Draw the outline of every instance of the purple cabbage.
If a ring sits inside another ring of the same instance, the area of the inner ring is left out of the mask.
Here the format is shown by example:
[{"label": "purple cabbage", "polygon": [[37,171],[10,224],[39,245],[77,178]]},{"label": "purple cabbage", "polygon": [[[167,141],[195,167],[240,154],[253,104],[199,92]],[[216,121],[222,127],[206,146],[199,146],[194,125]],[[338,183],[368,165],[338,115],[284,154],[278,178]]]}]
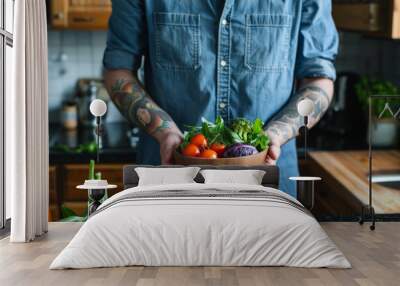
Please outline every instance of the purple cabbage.
[{"label": "purple cabbage", "polygon": [[223,157],[229,158],[230,157],[240,157],[253,155],[258,153],[258,151],[254,146],[246,144],[238,143],[236,143],[225,150]]}]

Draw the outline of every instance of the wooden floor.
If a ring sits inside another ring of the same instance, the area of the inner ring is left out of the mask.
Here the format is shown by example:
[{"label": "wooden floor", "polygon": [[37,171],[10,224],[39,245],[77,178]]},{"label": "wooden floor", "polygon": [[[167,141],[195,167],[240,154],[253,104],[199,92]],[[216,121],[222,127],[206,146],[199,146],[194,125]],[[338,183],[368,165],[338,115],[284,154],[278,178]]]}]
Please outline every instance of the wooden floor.
[{"label": "wooden floor", "polygon": [[51,223],[49,233],[41,239],[29,244],[10,244],[7,238],[0,241],[0,285],[5,286],[30,285],[74,286],[79,285],[132,285],[143,286],[164,285],[169,286],[192,285],[200,286],[207,285],[247,286],[278,285],[382,285],[386,286],[395,285],[400,285],[400,223],[377,223],[376,232],[369,231],[368,225],[360,226],[356,223],[322,223],[323,227],[344,253],[352,264],[353,268],[348,270],[330,269],[308,269],[277,267],[150,267],[135,267],[100,269],[76,270],[48,270],[49,264],[68,242],[80,227],[80,223]]}]

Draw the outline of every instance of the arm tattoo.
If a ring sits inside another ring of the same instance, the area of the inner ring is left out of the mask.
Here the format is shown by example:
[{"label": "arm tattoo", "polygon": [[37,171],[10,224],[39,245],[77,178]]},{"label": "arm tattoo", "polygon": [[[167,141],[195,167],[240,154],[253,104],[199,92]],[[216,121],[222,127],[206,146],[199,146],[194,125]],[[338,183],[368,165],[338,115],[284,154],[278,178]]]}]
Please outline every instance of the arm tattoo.
[{"label": "arm tattoo", "polygon": [[309,117],[308,126],[311,127],[315,125],[321,118],[327,110],[331,101],[331,98],[325,90],[315,85],[310,84],[300,89],[295,96],[291,99],[286,107],[274,117],[270,123],[266,127],[266,129],[270,135],[279,138],[282,143],[286,142],[297,135],[301,126],[303,126],[303,117],[298,114],[297,108],[297,104],[301,99],[307,98],[313,101],[314,105],[314,110]]},{"label": "arm tattoo", "polygon": [[164,131],[171,127],[172,119],[168,114],[155,104],[145,91],[136,78],[131,81],[128,81],[124,79],[117,79],[111,88],[111,99],[125,118],[131,123],[136,125],[150,134],[153,134]]}]

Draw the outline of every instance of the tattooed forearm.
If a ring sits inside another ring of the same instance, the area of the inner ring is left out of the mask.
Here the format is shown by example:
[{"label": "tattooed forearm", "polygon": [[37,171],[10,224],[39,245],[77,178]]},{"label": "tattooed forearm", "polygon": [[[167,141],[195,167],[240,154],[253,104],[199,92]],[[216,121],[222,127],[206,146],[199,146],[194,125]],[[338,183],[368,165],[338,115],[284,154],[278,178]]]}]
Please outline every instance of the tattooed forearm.
[{"label": "tattooed forearm", "polygon": [[292,138],[298,135],[298,132],[300,128],[304,123],[303,117],[298,114],[297,107],[297,103],[304,98],[310,99],[314,104],[314,110],[310,115],[308,119],[308,127],[311,128],[319,121],[329,107],[333,95],[332,88],[332,82],[325,79],[317,79],[314,83],[312,82],[301,87],[294,97],[289,102],[287,106],[280,112],[276,115],[266,127],[266,131],[270,137],[278,141],[282,145]]},{"label": "tattooed forearm", "polygon": [[130,122],[136,125],[152,135],[157,135],[157,134],[172,128],[174,124],[171,118],[168,114],[155,104],[153,100],[147,94],[142,86],[136,78],[132,78],[128,80],[124,78],[115,79],[110,89],[110,95],[112,100],[124,117]]}]

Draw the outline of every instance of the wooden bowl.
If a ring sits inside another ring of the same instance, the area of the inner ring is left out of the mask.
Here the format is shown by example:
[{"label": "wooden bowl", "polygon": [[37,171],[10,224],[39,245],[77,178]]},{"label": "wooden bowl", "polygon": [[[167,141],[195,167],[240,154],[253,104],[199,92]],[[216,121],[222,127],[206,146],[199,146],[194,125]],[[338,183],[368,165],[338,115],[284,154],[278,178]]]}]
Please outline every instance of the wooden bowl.
[{"label": "wooden bowl", "polygon": [[180,165],[225,165],[246,166],[250,166],[261,165],[265,164],[265,160],[268,150],[268,148],[262,152],[258,153],[254,155],[241,157],[225,158],[211,159],[195,157],[189,157],[183,155],[177,151],[174,152],[174,156],[175,164]]}]

